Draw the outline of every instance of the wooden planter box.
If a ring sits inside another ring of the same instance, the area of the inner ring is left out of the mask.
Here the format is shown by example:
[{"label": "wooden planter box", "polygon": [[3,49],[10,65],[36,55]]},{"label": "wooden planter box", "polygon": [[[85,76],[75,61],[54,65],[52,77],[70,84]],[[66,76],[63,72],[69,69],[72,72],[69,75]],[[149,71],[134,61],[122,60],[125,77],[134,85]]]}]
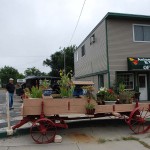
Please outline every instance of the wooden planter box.
[{"label": "wooden planter box", "polygon": [[[59,114],[60,115],[66,115],[66,116],[70,114],[86,114],[86,110],[85,106],[88,102],[88,99],[83,97],[84,98],[71,98],[53,99],[52,98],[46,99],[24,99],[21,114],[23,115],[21,116],[34,115],[40,115],[41,113],[41,106],[42,100],[44,103],[44,114],[47,116],[51,116]],[[135,107],[135,103],[133,104],[122,104],[104,105],[97,105],[96,101],[94,100],[90,100],[90,103],[93,103],[95,106],[95,114],[98,113],[103,113],[122,112],[129,112],[133,111]],[[139,105],[141,109],[146,109],[150,108],[150,104],[146,103],[139,104]]]},{"label": "wooden planter box", "polygon": [[[32,115],[40,115],[41,113],[41,106],[42,100],[44,103],[44,113],[47,117],[48,116],[59,114],[85,114],[86,112],[85,106],[88,102],[88,99],[83,97],[81,98],[73,98],[51,99],[53,98],[47,99],[24,99],[23,104],[22,110],[22,114],[23,116]],[[91,100],[91,104],[92,102],[95,106],[96,104],[97,103],[93,100]]]}]

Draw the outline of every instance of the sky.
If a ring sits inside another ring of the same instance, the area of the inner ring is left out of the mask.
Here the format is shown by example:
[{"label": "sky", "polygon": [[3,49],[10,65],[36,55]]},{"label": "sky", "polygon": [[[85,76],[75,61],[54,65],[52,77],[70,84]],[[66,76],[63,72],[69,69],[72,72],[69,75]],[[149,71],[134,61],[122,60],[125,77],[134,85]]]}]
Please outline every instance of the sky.
[{"label": "sky", "polygon": [[[50,68],[43,65],[43,61],[48,58],[49,59],[51,54],[53,54],[57,51],[59,51],[65,47],[72,45],[78,46],[90,32],[101,20],[108,12],[124,13],[133,14],[146,15],[150,16],[150,0],[85,0],[21,0],[0,0],[0,68],[7,66],[13,67],[19,71],[19,73],[23,73],[28,68],[35,67],[41,71],[46,73],[50,72]],[[71,41],[71,39],[84,2],[85,3],[77,28]]]}]

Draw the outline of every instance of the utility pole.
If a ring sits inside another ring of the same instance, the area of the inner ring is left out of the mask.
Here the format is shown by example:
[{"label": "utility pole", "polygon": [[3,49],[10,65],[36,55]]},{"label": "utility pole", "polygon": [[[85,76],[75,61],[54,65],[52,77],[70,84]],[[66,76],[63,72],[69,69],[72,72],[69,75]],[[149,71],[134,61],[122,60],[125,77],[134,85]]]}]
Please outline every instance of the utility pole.
[{"label": "utility pole", "polygon": [[64,51],[64,74],[66,74],[66,59],[65,48]]}]

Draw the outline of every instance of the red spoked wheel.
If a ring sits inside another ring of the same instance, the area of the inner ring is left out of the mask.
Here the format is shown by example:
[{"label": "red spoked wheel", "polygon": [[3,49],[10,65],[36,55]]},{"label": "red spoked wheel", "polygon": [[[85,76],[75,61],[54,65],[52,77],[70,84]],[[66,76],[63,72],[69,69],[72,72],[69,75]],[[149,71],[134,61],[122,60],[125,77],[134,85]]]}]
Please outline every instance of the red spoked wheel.
[{"label": "red spoked wheel", "polygon": [[31,136],[36,143],[41,144],[53,142],[56,134],[56,127],[54,123],[50,120],[45,118],[41,118],[43,119],[40,119],[34,122],[32,125],[30,130]]},{"label": "red spoked wheel", "polygon": [[129,118],[127,122],[130,128],[135,134],[139,134],[147,132],[150,128],[150,123],[149,125],[150,117],[150,111],[149,109],[145,110],[144,109],[136,108],[136,109],[132,111]]}]

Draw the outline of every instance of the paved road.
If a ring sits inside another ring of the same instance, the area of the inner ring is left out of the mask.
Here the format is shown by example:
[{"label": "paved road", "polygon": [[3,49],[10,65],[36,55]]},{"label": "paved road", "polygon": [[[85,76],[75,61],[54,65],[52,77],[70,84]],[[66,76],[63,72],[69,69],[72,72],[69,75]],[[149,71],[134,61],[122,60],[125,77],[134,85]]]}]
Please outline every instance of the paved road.
[{"label": "paved road", "polygon": [[58,134],[62,136],[63,140],[62,143],[57,143],[43,144],[41,145],[33,143],[35,142],[31,139],[30,135],[26,135],[14,137],[12,137],[5,139],[0,139],[0,150],[8,150],[6,149],[13,150],[24,150],[28,149],[33,150],[50,150],[48,149],[57,150],[92,150],[125,150],[145,150],[150,149],[150,133],[138,135],[134,135],[129,129],[125,123],[121,121],[115,120],[100,120],[98,121],[86,121],[71,123],[69,125],[69,129],[58,130]]}]

